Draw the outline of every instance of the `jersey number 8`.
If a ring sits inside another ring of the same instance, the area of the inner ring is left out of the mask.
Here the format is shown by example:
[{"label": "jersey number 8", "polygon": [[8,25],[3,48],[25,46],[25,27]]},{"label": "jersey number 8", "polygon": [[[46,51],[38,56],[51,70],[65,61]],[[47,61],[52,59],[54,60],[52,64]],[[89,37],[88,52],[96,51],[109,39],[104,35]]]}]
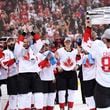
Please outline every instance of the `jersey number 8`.
[{"label": "jersey number 8", "polygon": [[103,57],[102,60],[102,68],[104,72],[110,72],[110,57],[106,56],[107,57]]}]

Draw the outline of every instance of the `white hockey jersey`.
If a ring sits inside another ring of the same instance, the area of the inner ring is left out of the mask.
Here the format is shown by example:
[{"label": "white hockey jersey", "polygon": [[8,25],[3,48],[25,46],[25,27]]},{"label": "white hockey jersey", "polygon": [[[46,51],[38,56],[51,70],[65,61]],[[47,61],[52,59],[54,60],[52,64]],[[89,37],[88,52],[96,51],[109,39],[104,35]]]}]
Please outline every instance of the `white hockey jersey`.
[{"label": "white hockey jersey", "polygon": [[[17,69],[17,65],[15,59],[14,53],[8,49],[6,50],[3,51],[3,52],[5,55],[5,57],[2,61],[2,67],[4,65],[5,70],[6,69],[7,69],[8,73],[8,77],[14,76],[14,75],[18,74]],[[5,67],[6,67],[6,68],[5,68]]]},{"label": "white hockey jersey", "polygon": [[107,48],[107,47],[102,41],[98,40],[96,40],[93,44],[91,48],[91,53],[94,58],[95,58],[96,62],[97,69],[96,70],[96,81],[100,84],[105,87],[110,87],[110,48]]},{"label": "white hockey jersey", "polygon": [[7,75],[8,71],[7,69],[3,68],[1,64],[5,57],[6,56],[4,56],[0,58],[0,80],[7,79]]},{"label": "white hockey jersey", "polygon": [[96,69],[96,65],[95,60],[89,57],[91,55],[89,54],[85,55],[84,55],[82,59],[82,70],[83,76],[83,80],[86,81],[90,80],[95,79]]},{"label": "white hockey jersey", "polygon": [[14,51],[17,61],[18,61],[19,69],[18,68],[19,73],[23,73],[34,72],[39,72],[40,70],[39,69],[37,60],[35,55],[31,47],[30,47],[27,49],[26,50],[23,46],[23,42],[19,42],[21,43],[16,43],[15,48],[15,53]]},{"label": "white hockey jersey", "polygon": [[[101,85],[105,87],[110,87],[110,48],[107,48],[106,44],[104,44],[104,42],[100,40],[96,40],[92,43],[91,48],[87,49],[89,48],[85,48],[88,52],[92,54],[92,56],[95,60],[96,64],[96,81]],[[83,39],[83,45],[82,45],[83,47],[87,45],[90,40],[91,34],[91,28],[87,28],[84,34]]]},{"label": "white hockey jersey", "polygon": [[76,60],[76,56],[78,53],[77,49],[73,49],[71,52],[67,52],[63,46],[62,48],[58,49],[57,52],[59,56],[59,60],[61,68],[66,71],[70,71],[73,70],[77,63]]},{"label": "white hockey jersey", "polygon": [[[41,80],[46,81],[48,81],[55,80],[54,71],[56,67],[56,64],[52,65],[50,62],[50,65],[48,67],[44,67],[42,70],[41,68],[40,75]],[[40,62],[45,59],[46,55],[48,51],[46,52],[42,54],[43,53],[38,53],[37,56],[38,62]],[[52,52],[50,53],[54,55]]]}]

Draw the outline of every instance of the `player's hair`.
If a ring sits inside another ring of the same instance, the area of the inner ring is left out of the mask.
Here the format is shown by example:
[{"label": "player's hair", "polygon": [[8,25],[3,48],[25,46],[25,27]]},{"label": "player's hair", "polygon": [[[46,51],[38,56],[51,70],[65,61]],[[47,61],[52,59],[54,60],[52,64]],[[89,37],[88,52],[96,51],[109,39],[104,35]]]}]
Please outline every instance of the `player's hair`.
[{"label": "player's hair", "polygon": [[15,41],[15,39],[13,38],[9,38],[5,41],[8,42]]}]

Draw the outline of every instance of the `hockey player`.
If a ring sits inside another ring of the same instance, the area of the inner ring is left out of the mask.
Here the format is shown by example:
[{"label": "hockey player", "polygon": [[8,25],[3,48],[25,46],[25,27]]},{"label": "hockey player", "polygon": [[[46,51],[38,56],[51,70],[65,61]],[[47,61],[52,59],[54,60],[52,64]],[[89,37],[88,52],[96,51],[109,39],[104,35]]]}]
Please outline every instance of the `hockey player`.
[{"label": "hockey player", "polygon": [[1,65],[5,70],[6,72],[7,70],[7,89],[9,97],[9,109],[12,110],[16,110],[17,108],[17,96],[18,90],[17,86],[18,88],[17,83],[17,73],[18,75],[17,71],[17,67],[15,58],[14,53],[15,39],[11,38],[8,38],[6,42],[7,44],[7,49],[3,51],[3,52],[5,56],[5,58],[1,61]]},{"label": "hockey player", "polygon": [[95,108],[95,101],[93,95],[94,97],[94,91],[96,83],[95,78],[96,66],[95,61],[92,57],[91,54],[85,53],[87,54],[84,54],[82,59],[83,61],[82,62],[82,66],[83,80],[83,84],[85,96],[86,102],[87,105],[90,110],[95,110],[96,106]]},{"label": "hockey player", "polygon": [[56,82],[57,87],[58,91],[58,95],[59,101],[60,110],[64,110],[65,108],[65,99],[66,89],[68,93],[68,98],[67,98],[68,103],[67,106],[68,104],[68,109],[71,110],[72,110],[72,109],[74,105],[74,96],[75,92],[78,88],[77,75],[76,71],[78,68],[77,62],[76,61],[76,57],[78,53],[78,51],[76,49],[72,48],[72,42],[71,38],[67,37],[66,37],[64,41],[64,47],[61,48],[57,50],[55,54],[57,59],[58,59],[59,63],[58,68],[59,74],[57,75]]},{"label": "hockey player", "polygon": [[[90,53],[86,50],[90,50],[92,45],[95,41],[97,37],[97,36],[96,32],[92,31],[87,27],[84,34],[84,39],[85,37],[84,41],[87,41],[86,37],[88,36],[86,35],[90,35],[91,37],[90,41],[84,44],[84,46],[82,43],[83,48],[85,49],[84,54],[82,60],[82,66],[83,78],[84,90],[86,99],[86,103],[88,106],[90,110],[94,110],[96,109],[95,104],[94,95],[94,91],[96,83],[95,79],[96,69],[96,62],[94,58],[93,59],[91,53]],[[88,22],[87,20],[86,22]]]},{"label": "hockey player", "polygon": [[1,108],[2,104],[1,106],[2,102],[1,97],[2,96],[1,91],[1,86],[2,84],[6,84],[7,74],[8,71],[3,67],[2,66],[1,64],[5,57],[5,54],[3,52],[3,44],[0,44],[0,110],[3,108]]},{"label": "hockey player", "polygon": [[[24,34],[19,36],[18,41],[15,46],[15,54],[18,61],[19,66],[18,83],[18,88],[19,86],[18,93],[19,93],[18,98],[18,106],[19,110],[31,110],[31,99],[33,93],[34,96],[34,105],[37,110],[39,110],[43,108],[43,98],[42,87],[42,83],[38,74],[39,70],[38,63],[35,55],[32,48],[31,49],[30,40],[28,36],[27,38],[25,32]],[[39,39],[40,41],[40,36],[37,34],[33,34],[34,38],[33,38],[35,41],[36,43]]]},{"label": "hockey player", "polygon": [[44,42],[44,45],[40,52],[41,53],[38,53],[37,57],[39,61],[39,66],[41,67],[40,76],[41,79],[43,83],[43,92],[44,100],[43,98],[44,105],[43,110],[53,110],[54,108],[56,94],[55,91],[55,84],[56,86],[55,82],[54,69],[55,71],[57,61],[56,60],[54,56],[54,53],[50,51],[49,41],[47,40],[42,41]]},{"label": "hockey player", "polygon": [[[96,64],[97,69],[96,67],[96,83],[95,92],[94,96],[97,110],[101,109],[102,110],[109,110],[110,108],[110,67],[109,69],[110,63],[109,65],[110,59],[110,29],[106,29],[104,33],[101,37],[102,40],[95,40],[91,46],[91,48],[90,49],[86,48],[85,49],[90,53],[91,53],[93,59],[94,57]],[[85,22],[87,23],[87,27],[88,31],[86,31],[85,35],[83,37],[83,44],[82,46],[86,47],[88,42],[92,41],[91,40],[91,34],[90,36],[91,27],[90,20],[89,22]]]}]

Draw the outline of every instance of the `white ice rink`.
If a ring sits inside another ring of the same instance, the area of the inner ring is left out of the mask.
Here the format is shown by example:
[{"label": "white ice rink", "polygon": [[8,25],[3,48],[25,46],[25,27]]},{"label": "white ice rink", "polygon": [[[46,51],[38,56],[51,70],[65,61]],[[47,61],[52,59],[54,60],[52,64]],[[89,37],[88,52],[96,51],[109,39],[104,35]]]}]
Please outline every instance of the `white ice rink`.
[{"label": "white ice rink", "polygon": [[[77,92],[76,90],[75,96],[74,100],[75,98],[75,105],[73,109],[74,110],[90,110],[88,109],[86,104],[82,104],[81,94],[80,87],[79,88]],[[2,102],[2,109],[0,110],[4,110],[4,108],[8,99],[6,88],[6,85],[2,85],[1,89],[2,87],[2,95],[3,93],[2,97],[3,101]],[[57,104],[55,107],[55,110],[59,110],[59,106]],[[7,110],[9,110],[8,108]],[[66,106],[66,108],[67,108],[67,107]]]}]

